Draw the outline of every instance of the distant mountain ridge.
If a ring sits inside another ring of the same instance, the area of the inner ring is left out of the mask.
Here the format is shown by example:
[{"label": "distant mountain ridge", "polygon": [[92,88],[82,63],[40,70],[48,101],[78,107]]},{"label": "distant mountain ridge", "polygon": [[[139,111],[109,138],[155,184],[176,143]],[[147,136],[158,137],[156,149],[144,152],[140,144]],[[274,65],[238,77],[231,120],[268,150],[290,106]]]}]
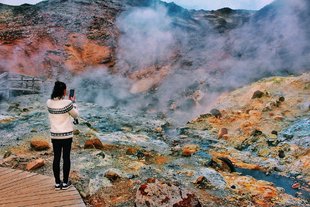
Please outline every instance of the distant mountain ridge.
[{"label": "distant mountain ridge", "polygon": [[[53,65],[52,61],[46,63],[49,58],[49,54],[52,50],[54,55],[60,54],[67,55],[66,45],[70,44],[70,36],[74,33],[85,36],[86,45],[91,41],[95,44],[107,47],[106,49],[111,57],[109,62],[107,57],[102,57],[107,66],[111,66],[115,60],[115,50],[118,41],[119,33],[116,23],[116,19],[120,13],[131,8],[143,7],[154,8],[161,6],[167,8],[167,14],[174,19],[172,24],[177,27],[182,28],[187,32],[190,30],[198,31],[203,33],[206,28],[205,21],[210,21],[219,31],[223,32],[247,21],[249,13],[241,14],[235,17],[236,21],[232,23],[225,22],[225,17],[234,16],[235,12],[228,13],[224,10],[220,10],[212,12],[196,11],[189,11],[173,3],[165,3],[157,0],[149,1],[145,0],[125,1],[115,0],[107,1],[85,0],[50,0],[41,2],[35,5],[26,4],[19,6],[11,6],[0,4],[0,23],[1,59],[5,62],[15,58],[9,55],[15,46],[25,49],[30,46],[28,54],[20,53],[16,54],[22,62],[19,63],[15,62],[8,65],[4,63],[0,64],[0,70],[11,70],[29,73],[43,72],[42,67],[48,68],[59,67],[59,65]],[[38,66],[28,63],[26,64],[22,59],[32,57],[32,51],[37,55],[41,56],[40,60],[36,59]],[[84,67],[102,65],[102,61],[97,60],[85,61]],[[44,51],[35,47],[42,42],[50,47]],[[83,67],[68,67],[72,71],[83,71]],[[25,46],[23,41],[26,41],[28,46]],[[65,58],[61,62],[65,63]],[[62,69],[69,69],[65,67]]]},{"label": "distant mountain ridge", "polygon": [[189,120],[205,111],[219,94],[250,83],[263,77],[278,75],[291,75],[310,71],[309,1],[303,0],[278,0],[258,11],[234,10],[227,8],[214,11],[187,10],[173,3],[165,3],[158,0],[105,0],[48,0],[35,5],[10,6],[0,5],[0,71],[11,71],[31,75],[68,81],[83,95],[83,100],[97,103],[105,107],[119,107],[141,112],[159,112],[181,122]]},{"label": "distant mountain ridge", "polygon": [[[218,90],[236,87],[265,76],[298,73],[309,70],[310,60],[310,53],[309,4],[306,0],[298,0],[293,2],[288,0],[277,0],[258,11],[235,10],[225,8],[214,11],[194,10],[187,10],[173,3],[167,3],[157,0],[136,0],[132,1],[112,0],[105,1],[95,0],[49,0],[33,5],[9,6],[0,4],[0,71],[11,71],[48,77],[54,77],[62,73],[79,74],[90,69],[100,69],[107,68],[112,74],[119,73],[136,82],[149,82],[146,86],[134,91],[145,91],[157,86],[167,77],[172,77],[177,74],[196,70],[194,80],[202,78],[201,82],[207,82]],[[219,82],[221,78],[230,79],[224,85]]]}]

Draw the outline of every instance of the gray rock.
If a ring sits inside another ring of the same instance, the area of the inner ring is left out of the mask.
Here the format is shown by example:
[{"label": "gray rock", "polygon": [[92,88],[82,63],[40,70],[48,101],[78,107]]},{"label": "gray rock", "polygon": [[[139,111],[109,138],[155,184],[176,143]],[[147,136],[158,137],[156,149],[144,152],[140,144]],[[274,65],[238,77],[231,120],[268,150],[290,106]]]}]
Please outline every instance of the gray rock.
[{"label": "gray rock", "polygon": [[212,109],[210,112],[211,114],[217,118],[221,118],[222,116],[221,112],[217,109]]},{"label": "gray rock", "polygon": [[252,99],[261,98],[263,97],[264,93],[261,91],[258,90],[254,92],[252,98]]},{"label": "gray rock", "polygon": [[199,174],[202,176],[206,177],[207,180],[214,186],[218,189],[222,189],[222,190],[226,188],[226,183],[223,177],[215,170],[211,168],[202,168],[196,173]]}]

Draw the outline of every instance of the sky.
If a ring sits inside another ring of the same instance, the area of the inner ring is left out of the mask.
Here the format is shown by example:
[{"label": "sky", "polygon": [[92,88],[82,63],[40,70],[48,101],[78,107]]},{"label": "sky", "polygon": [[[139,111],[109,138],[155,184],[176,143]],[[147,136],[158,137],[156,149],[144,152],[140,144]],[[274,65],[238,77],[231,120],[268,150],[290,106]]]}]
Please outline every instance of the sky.
[{"label": "sky", "polygon": [[[219,9],[225,7],[229,7],[233,9],[239,9],[258,10],[271,2],[274,0],[165,0],[163,1],[170,2],[174,2],[177,4],[189,9],[197,9],[214,10]],[[35,4],[41,1],[42,0],[0,0],[0,3],[12,5],[19,5],[25,3],[31,4]]]},{"label": "sky", "polygon": [[186,8],[191,9],[197,9],[214,10],[222,8],[227,7],[234,9],[240,9],[257,10],[261,9],[263,7],[268,4],[272,2],[274,0],[165,0],[163,1],[170,2],[174,2],[179,5]]}]

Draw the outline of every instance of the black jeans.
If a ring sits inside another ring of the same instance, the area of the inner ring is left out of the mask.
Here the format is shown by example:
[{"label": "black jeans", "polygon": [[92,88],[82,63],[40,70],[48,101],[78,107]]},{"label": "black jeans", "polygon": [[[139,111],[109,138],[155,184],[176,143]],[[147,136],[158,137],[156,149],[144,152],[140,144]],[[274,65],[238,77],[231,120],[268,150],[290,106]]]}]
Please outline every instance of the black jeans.
[{"label": "black jeans", "polygon": [[60,176],[60,164],[62,150],[63,152],[63,181],[64,183],[68,183],[71,162],[70,161],[70,154],[71,150],[72,138],[69,138],[65,139],[52,139],[53,148],[54,154],[53,167],[53,171],[56,183],[59,184],[61,183]]}]

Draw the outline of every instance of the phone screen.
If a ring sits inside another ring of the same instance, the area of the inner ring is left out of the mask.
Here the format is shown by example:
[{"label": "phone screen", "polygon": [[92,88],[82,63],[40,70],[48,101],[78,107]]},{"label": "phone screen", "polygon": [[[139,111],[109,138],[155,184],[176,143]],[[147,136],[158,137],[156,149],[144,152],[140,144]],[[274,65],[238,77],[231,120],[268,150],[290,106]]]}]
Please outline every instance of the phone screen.
[{"label": "phone screen", "polygon": [[75,90],[74,89],[70,89],[69,97],[74,97],[74,94]]}]

